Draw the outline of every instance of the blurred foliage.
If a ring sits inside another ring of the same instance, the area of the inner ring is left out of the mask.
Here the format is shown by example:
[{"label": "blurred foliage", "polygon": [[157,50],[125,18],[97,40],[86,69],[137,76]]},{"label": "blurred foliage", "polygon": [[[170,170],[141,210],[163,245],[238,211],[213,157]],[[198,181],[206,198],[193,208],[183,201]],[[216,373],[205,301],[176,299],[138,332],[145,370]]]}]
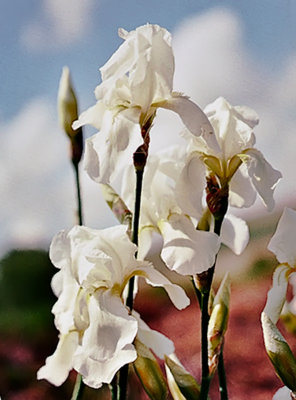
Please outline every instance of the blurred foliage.
[{"label": "blurred foliage", "polygon": [[274,269],[278,264],[279,263],[275,260],[276,259],[272,257],[270,258],[260,258],[254,262],[254,263],[251,268],[247,270],[244,278],[249,279],[260,279],[264,278],[271,277]]},{"label": "blurred foliage", "polygon": [[0,261],[0,319],[1,323],[0,328],[1,333],[14,334],[20,332],[28,338],[40,335],[44,332],[54,328],[51,309],[56,299],[51,289],[50,283],[52,277],[57,270],[50,261],[47,252],[40,250],[13,250]]}]

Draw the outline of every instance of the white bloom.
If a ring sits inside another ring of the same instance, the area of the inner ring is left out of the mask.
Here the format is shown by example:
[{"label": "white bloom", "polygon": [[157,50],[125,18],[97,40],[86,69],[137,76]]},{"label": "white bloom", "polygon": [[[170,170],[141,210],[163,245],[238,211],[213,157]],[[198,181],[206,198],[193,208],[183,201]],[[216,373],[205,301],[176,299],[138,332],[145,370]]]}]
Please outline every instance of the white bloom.
[{"label": "white bloom", "polygon": [[264,310],[271,320],[275,323],[277,322],[279,318],[286,299],[286,295],[289,277],[296,272],[296,249],[295,245],[296,223],[296,211],[288,208],[285,208],[279,222],[275,233],[269,242],[268,249],[274,253],[281,264],[275,269],[273,280],[273,285],[268,294],[267,302]]},{"label": "white bloom", "polygon": [[91,387],[98,388],[104,383],[110,383],[116,373],[122,366],[135,360],[137,356],[133,343],[137,334],[141,336],[142,343],[147,337],[147,346],[151,345],[151,335],[155,341],[154,347],[160,356],[159,346],[163,346],[163,352],[172,352],[173,345],[170,340],[153,331],[142,321],[137,313],[130,314],[123,301],[123,292],[130,278],[134,276],[142,276],[150,285],[164,287],[175,306],[180,309],[185,307],[190,303],[182,288],[175,285],[153,268],[151,264],[143,261],[139,261],[135,258],[136,246],[131,243],[126,233],[126,227],[119,226],[99,231],[80,226],[76,226],[68,232],[62,232],[55,237],[50,248],[51,260],[60,270],[55,276],[52,282],[53,290],[59,298],[53,308],[55,316],[55,323],[60,333],[60,341],[54,354],[46,359],[46,364],[38,372],[38,379],[45,379],[58,386],[66,380],[69,371],[73,368],[81,374],[85,383]]},{"label": "white bloom", "polygon": [[[163,241],[161,257],[170,269],[184,275],[191,275],[205,271],[213,265],[220,245],[220,240],[216,234],[196,229],[197,221],[201,216],[203,210],[202,203],[202,196],[205,185],[205,178],[200,174],[200,180],[195,183],[201,189],[198,196],[194,198],[196,206],[191,215],[180,207],[178,200],[181,196],[187,197],[185,193],[176,186],[179,181],[180,170],[183,166],[184,152],[181,147],[177,147],[149,157],[144,177],[141,205],[139,245],[139,257],[144,259],[151,247],[154,232],[161,234]],[[228,216],[223,223],[222,234],[222,242],[232,248],[235,253],[239,254],[247,244],[249,236],[247,226],[245,222],[233,216]],[[126,171],[124,176],[122,197],[128,206],[132,206],[134,201],[134,179],[131,165]]]},{"label": "white bloom", "polygon": [[[275,187],[281,176],[280,172],[272,168],[270,164],[266,161],[261,152],[254,148],[255,140],[253,129],[258,123],[258,116],[254,111],[246,107],[231,106],[224,98],[220,97],[216,100],[207,106],[204,110],[210,121],[213,127],[219,147],[214,147],[208,142],[206,138],[196,137],[187,131],[183,134],[189,141],[189,156],[185,167],[183,187],[188,186],[195,190],[192,183],[200,172],[194,170],[191,163],[197,163],[196,158],[201,159],[207,167],[209,173],[215,175],[218,179],[221,187],[229,184],[229,204],[236,207],[249,207],[254,203],[257,192],[260,197],[267,208],[271,210],[274,206],[273,192]],[[185,204],[188,207],[192,207],[192,201],[190,197]],[[185,178],[189,173],[190,179]]]},{"label": "white bloom", "polygon": [[274,397],[274,399],[284,399],[293,398],[290,390],[295,391],[296,389],[295,379],[296,369],[296,360],[287,343],[276,326],[285,303],[289,277],[296,272],[296,252],[294,240],[296,229],[296,212],[286,207],[279,221],[276,231],[267,248],[272,251],[281,263],[276,269],[273,276],[273,285],[268,293],[266,305],[262,313],[261,318],[265,347],[277,373],[287,387],[279,390]]},{"label": "white bloom", "polygon": [[185,96],[173,91],[174,58],[171,45],[171,34],[166,30],[156,25],[145,24],[130,32],[120,29],[118,34],[125,41],[101,69],[102,83],[96,88],[95,92],[97,103],[81,114],[78,120],[73,125],[75,129],[86,124],[91,124],[100,132],[86,141],[85,167],[90,177],[96,181],[106,183],[115,176],[118,171],[132,159],[132,154],[143,142],[141,132],[144,137],[151,127],[157,108],[161,107],[178,113],[187,128],[195,135],[201,135],[213,137],[211,125],[202,110]]}]

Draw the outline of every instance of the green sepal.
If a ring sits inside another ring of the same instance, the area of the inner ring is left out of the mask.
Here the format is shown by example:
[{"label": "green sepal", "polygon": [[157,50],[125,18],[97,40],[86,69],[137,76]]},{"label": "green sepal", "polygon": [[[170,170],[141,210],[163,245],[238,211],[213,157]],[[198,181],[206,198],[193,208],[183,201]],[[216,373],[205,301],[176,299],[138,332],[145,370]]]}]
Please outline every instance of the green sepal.
[{"label": "green sepal", "polygon": [[[177,363],[167,356],[165,356],[165,361],[166,365],[171,373],[176,384],[181,393],[186,400],[199,400],[200,396],[200,386],[192,375],[187,371],[181,365]],[[178,399],[182,399],[181,395]],[[176,395],[174,398],[175,400]]]},{"label": "green sepal", "polygon": [[277,374],[285,385],[293,392],[296,392],[296,360],[288,344],[276,326],[271,320],[268,315],[263,312],[261,317],[265,347],[270,360],[272,363]]},{"label": "green sepal", "polygon": [[167,384],[161,369],[156,359],[148,347],[146,346],[137,339],[136,339],[134,343],[136,349],[138,354],[137,359],[133,363],[134,368],[137,375],[144,389],[148,395],[152,400],[163,400],[167,399],[168,391]]},{"label": "green sepal", "polygon": [[122,199],[112,187],[108,184],[101,184],[100,186],[104,199],[110,208],[114,215],[120,223],[120,224],[127,225],[130,232],[131,229],[132,219],[132,214]]}]

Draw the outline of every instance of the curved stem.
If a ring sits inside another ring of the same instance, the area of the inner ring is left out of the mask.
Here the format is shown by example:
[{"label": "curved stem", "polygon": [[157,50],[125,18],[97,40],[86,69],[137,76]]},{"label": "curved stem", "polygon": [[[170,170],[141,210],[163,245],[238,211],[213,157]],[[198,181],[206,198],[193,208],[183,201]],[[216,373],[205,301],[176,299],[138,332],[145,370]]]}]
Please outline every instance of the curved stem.
[{"label": "curved stem", "polygon": [[[133,220],[133,229],[132,242],[138,246],[138,236],[139,228],[140,210],[142,187],[144,168],[142,169],[136,169],[136,183],[135,202],[135,206]],[[118,400],[125,400],[126,398],[127,389],[128,373],[129,365],[127,364],[121,368],[119,375],[119,385],[117,397]],[[127,307],[132,311],[133,307],[134,293],[134,282],[136,278],[132,277],[129,282],[127,299],[126,302]]]}]

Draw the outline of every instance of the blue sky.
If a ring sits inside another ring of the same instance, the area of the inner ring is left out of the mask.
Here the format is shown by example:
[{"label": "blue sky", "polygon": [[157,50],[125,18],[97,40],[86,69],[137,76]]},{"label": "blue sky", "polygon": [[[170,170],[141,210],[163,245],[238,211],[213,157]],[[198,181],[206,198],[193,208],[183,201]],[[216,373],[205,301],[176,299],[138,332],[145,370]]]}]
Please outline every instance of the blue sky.
[{"label": "blue sky", "polygon": [[[168,29],[172,34],[176,61],[175,88],[186,93],[202,107],[222,94],[232,103],[250,106],[258,112],[260,119],[257,135],[258,147],[272,164],[283,172],[284,178],[277,195],[282,205],[288,197],[296,196],[294,150],[296,146],[296,4],[294,0],[209,1],[183,0],[127,0],[123,2],[116,0],[3,0],[0,4],[0,73],[1,79],[0,102],[0,133],[3,155],[0,159],[0,186],[4,201],[0,211],[0,221],[3,232],[0,236],[0,255],[9,248],[19,246],[31,247],[48,243],[54,232],[72,226],[74,209],[72,171],[67,159],[68,143],[57,125],[56,100],[58,84],[63,65],[69,65],[82,111],[94,103],[93,89],[100,82],[99,67],[103,65],[121,43],[116,33],[119,27],[130,30],[147,22],[156,23]],[[87,224],[96,227],[106,226],[113,221],[102,202],[98,188],[83,175],[83,186],[87,212]],[[160,115],[159,130],[175,130],[175,121],[168,122]],[[178,133],[170,133],[170,141],[178,140]]]}]

